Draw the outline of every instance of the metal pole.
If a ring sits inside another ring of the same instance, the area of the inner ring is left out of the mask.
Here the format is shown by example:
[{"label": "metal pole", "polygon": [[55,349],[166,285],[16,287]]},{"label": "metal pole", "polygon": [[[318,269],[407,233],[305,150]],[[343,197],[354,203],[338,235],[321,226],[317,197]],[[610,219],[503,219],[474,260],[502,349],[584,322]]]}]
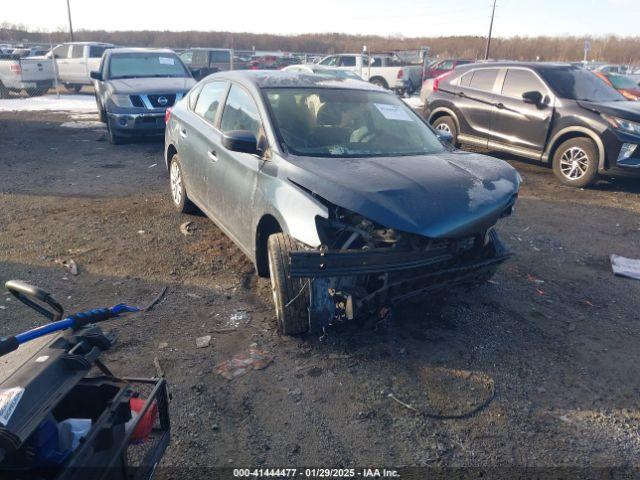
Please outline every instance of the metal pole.
[{"label": "metal pole", "polygon": [[73,31],[71,14],[70,5],[70,0],[66,0],[67,5],[68,15],[69,27],[71,43],[72,42],[74,41],[74,35]]},{"label": "metal pole", "polygon": [[491,18],[489,32],[487,40],[486,48],[485,53],[485,60],[489,60],[490,49],[492,34],[492,30],[494,19],[496,4],[496,0],[494,0],[493,3],[492,13]]}]

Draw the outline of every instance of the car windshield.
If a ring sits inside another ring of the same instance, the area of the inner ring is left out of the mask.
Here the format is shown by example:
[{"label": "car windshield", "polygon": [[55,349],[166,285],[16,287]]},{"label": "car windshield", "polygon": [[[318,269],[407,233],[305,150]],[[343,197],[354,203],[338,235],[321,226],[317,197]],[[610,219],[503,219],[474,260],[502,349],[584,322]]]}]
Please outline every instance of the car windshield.
[{"label": "car windshield", "polygon": [[539,72],[559,97],[568,99],[577,100],[601,102],[614,101],[627,101],[624,97],[612,87],[604,82],[594,74],[584,69],[577,67],[568,67],[566,68],[541,68]]},{"label": "car windshield", "polygon": [[182,63],[175,54],[167,53],[139,53],[123,53],[113,54],[110,59],[109,74],[109,79],[147,77],[184,77],[189,76]]},{"label": "car windshield", "polygon": [[614,74],[610,74],[606,76],[612,84],[616,89],[640,89],[640,86],[632,79],[628,77],[623,75]]},{"label": "car windshield", "polygon": [[278,88],[265,90],[266,96],[280,137],[289,152],[299,155],[322,157],[350,157],[419,155],[441,152],[444,148],[430,128],[396,96],[384,92],[320,88]]}]

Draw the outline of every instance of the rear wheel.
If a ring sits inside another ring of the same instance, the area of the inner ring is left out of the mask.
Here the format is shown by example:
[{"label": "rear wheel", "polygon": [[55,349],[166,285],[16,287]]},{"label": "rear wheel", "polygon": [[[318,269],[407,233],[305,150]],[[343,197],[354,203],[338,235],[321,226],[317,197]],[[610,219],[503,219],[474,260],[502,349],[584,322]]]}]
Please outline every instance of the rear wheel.
[{"label": "rear wheel", "polygon": [[452,136],[452,145],[458,146],[458,133],[456,125],[454,120],[451,116],[445,115],[438,118],[432,122],[432,125],[435,130],[449,132]]},{"label": "rear wheel", "polygon": [[563,184],[580,188],[585,187],[593,183],[597,177],[599,158],[598,150],[594,142],[588,138],[580,137],[567,140],[560,145],[556,150],[553,159],[553,170],[555,175]]},{"label": "rear wheel", "polygon": [[388,85],[384,78],[379,77],[375,77],[370,80],[370,83],[376,85],[385,89],[388,89]]},{"label": "rear wheel", "polygon": [[171,160],[169,172],[170,176],[170,182],[171,196],[174,207],[181,213],[190,213],[196,210],[195,206],[188,197],[185,186],[179,159],[178,155],[176,153]]},{"label": "rear wheel", "polygon": [[10,94],[9,90],[5,87],[3,83],[0,80],[0,98],[5,99],[5,98],[9,98]]},{"label": "rear wheel", "polygon": [[25,90],[27,94],[30,97],[34,97],[41,96],[49,89],[46,89],[42,87],[33,87],[35,88],[30,88]]},{"label": "rear wheel", "polygon": [[270,236],[268,240],[268,259],[271,284],[279,332],[285,335],[297,335],[309,331],[308,309],[309,301],[309,286],[303,278],[290,278],[288,257],[290,252],[301,250],[300,244],[289,235],[282,233],[277,233]]}]

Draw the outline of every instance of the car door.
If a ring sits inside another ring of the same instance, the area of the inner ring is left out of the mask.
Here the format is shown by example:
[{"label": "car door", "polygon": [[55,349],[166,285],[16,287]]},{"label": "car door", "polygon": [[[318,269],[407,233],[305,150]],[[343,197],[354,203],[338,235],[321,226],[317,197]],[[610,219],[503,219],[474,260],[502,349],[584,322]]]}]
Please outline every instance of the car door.
[{"label": "car door", "polygon": [[70,54],[67,60],[68,83],[79,84],[88,82],[88,76],[86,70],[85,45],[71,45]]},{"label": "car door", "polygon": [[455,105],[459,111],[459,121],[460,127],[459,138],[464,141],[468,141],[475,144],[486,145],[493,128],[493,114],[496,102],[495,90],[501,68],[481,68],[469,71],[460,77],[456,94]]},{"label": "car door", "polygon": [[53,49],[53,53],[56,63],[56,67],[59,80],[63,83],[67,83],[70,81],[69,60],[69,53],[71,46],[67,44],[63,44],[58,46]]},{"label": "car door", "polygon": [[[221,204],[226,228],[233,238],[248,251],[253,251],[252,241],[253,235],[253,204],[257,183],[259,170],[265,161],[258,156],[239,152],[233,152],[222,148],[217,151],[218,161],[224,167],[224,181],[223,198]],[[232,84],[228,94],[221,120],[220,129],[223,133],[235,130],[246,130],[252,132],[257,139],[263,135],[262,122],[256,102],[249,92],[237,84]]]},{"label": "car door", "polygon": [[214,220],[218,220],[222,212],[219,209],[222,197],[223,177],[221,165],[217,161],[216,153],[221,147],[221,134],[218,128],[219,117],[228,87],[228,82],[223,80],[215,80],[203,84],[200,90],[194,90],[189,96],[188,114],[184,120],[178,120],[179,124],[177,128],[180,137],[178,150],[185,179],[185,187],[195,202],[203,208]]},{"label": "car door", "polygon": [[[520,149],[526,149],[520,153],[536,156],[542,153],[550,127],[553,110],[552,101],[553,95],[548,87],[532,70],[520,67],[514,67],[506,70],[500,93],[496,95],[496,107],[493,127],[489,147],[492,143],[503,144],[498,146],[505,146]],[[538,104],[526,103],[523,98],[523,94],[527,92],[539,92],[543,100]]]}]

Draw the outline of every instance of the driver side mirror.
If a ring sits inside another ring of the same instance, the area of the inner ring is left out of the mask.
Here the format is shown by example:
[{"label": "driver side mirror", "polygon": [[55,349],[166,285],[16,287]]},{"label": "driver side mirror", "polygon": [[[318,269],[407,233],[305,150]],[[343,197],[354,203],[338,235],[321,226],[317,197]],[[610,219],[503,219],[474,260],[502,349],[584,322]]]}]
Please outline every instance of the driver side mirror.
[{"label": "driver side mirror", "polygon": [[90,77],[91,79],[100,81],[102,80],[102,76],[100,71],[91,71],[90,73]]},{"label": "driver side mirror", "polygon": [[522,93],[522,97],[525,104],[526,103],[536,105],[541,105],[543,101],[543,96],[541,92],[537,91],[530,91]]},{"label": "driver side mirror", "polygon": [[257,154],[258,150],[257,139],[251,131],[245,130],[232,130],[234,131],[229,131],[223,134],[222,141],[223,146],[228,150],[236,152],[252,154]]}]

